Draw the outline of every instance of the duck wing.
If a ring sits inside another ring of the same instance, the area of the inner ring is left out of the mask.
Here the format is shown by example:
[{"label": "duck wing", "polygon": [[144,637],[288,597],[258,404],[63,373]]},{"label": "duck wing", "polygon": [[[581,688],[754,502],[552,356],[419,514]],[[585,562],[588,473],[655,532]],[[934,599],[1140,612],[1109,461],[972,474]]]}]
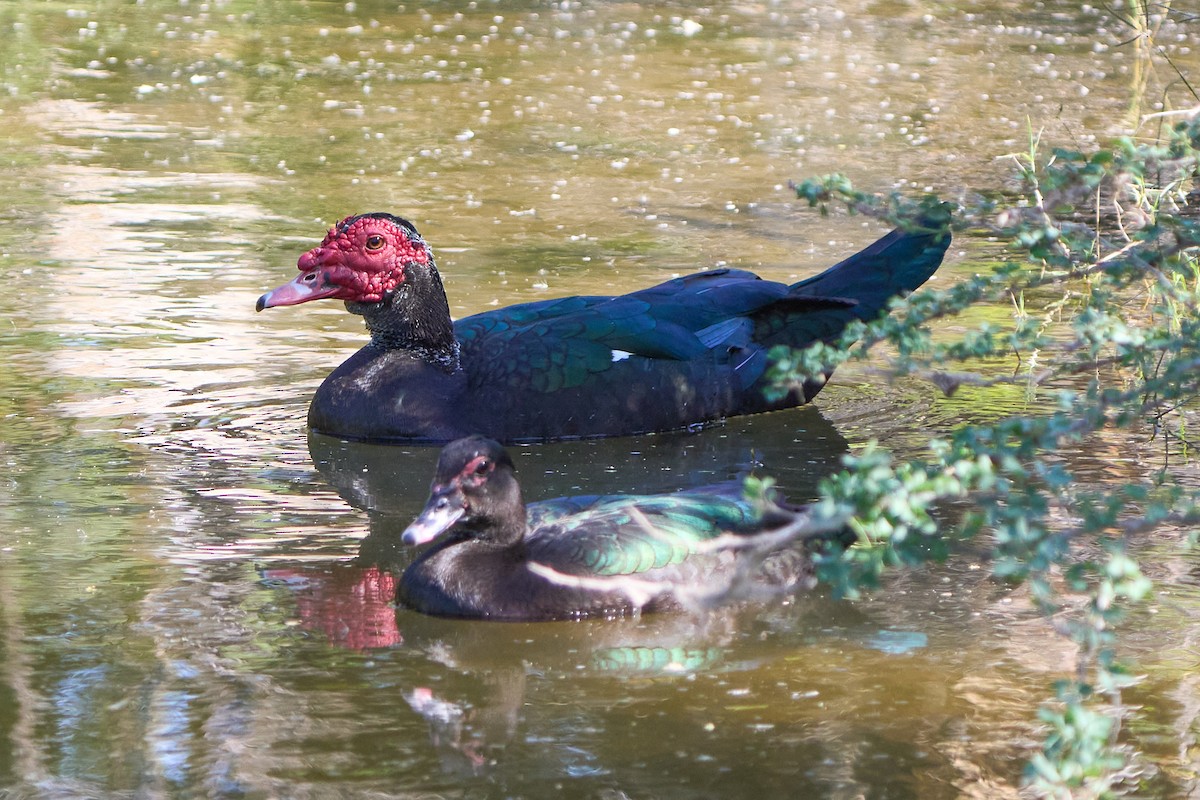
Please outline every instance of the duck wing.
[{"label": "duck wing", "polygon": [[680,565],[697,555],[705,542],[726,533],[751,535],[779,522],[765,520],[757,508],[741,497],[740,485],[732,484],[666,495],[577,498],[587,503],[581,510],[568,513],[564,505],[542,511],[537,503],[530,506],[530,530],[526,540],[529,559],[565,574],[599,576],[642,575],[661,572]]},{"label": "duck wing", "polygon": [[[854,304],[843,299],[793,295],[789,287],[740,270],[721,269],[680,277],[641,291],[615,297],[579,297],[522,305],[465,318],[455,325],[473,387],[492,385],[532,386],[535,390],[548,391],[579,386],[593,376],[610,371],[628,359],[648,359],[675,362],[701,361],[732,367],[736,375],[760,349],[754,342],[764,313],[779,315],[845,308]],[[745,387],[757,379],[766,363],[754,361],[753,368],[738,376]]]}]

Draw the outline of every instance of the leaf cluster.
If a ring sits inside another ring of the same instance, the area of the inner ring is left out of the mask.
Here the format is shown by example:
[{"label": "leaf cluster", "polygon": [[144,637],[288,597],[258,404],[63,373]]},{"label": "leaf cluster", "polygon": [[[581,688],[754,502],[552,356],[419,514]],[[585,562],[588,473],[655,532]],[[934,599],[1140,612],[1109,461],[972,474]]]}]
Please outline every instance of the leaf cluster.
[{"label": "leaf cluster", "polygon": [[[1029,763],[1029,785],[1043,796],[1102,795],[1119,780],[1115,718],[1088,705],[1098,691],[1115,698],[1130,679],[1117,661],[1112,630],[1129,604],[1146,596],[1150,585],[1134,559],[1139,534],[1168,523],[1184,529],[1200,520],[1200,492],[1171,482],[1172,472],[1191,456],[1190,423],[1200,389],[1200,223],[1195,210],[1197,176],[1200,172],[1200,115],[1176,124],[1162,141],[1118,140],[1095,152],[1044,148],[1032,133],[1028,152],[1013,155],[1015,191],[962,204],[953,217],[955,228],[1008,242],[1006,257],[991,270],[939,291],[925,290],[895,304],[890,315],[849,328],[841,338],[797,351],[774,351],[774,392],[785,392],[851,359],[885,360],[887,374],[922,376],[948,396],[967,387],[1019,381],[1039,402],[1035,410],[980,425],[968,425],[932,442],[927,460],[902,464],[874,445],[846,460],[844,471],[825,480],[815,512],[822,519],[847,518],[859,545],[821,559],[820,573],[837,591],[850,596],[875,583],[887,567],[943,554],[947,535],[935,509],[949,501],[966,508],[959,534],[990,536],[995,576],[1026,583],[1036,604],[1059,631],[1080,645],[1076,675],[1041,719],[1051,729],[1043,751]],[[825,213],[835,204],[903,224],[907,220],[946,222],[939,198],[878,197],[856,190],[845,177],[833,174],[795,185],[797,195]],[[1132,473],[1116,486],[1089,486],[1071,466],[1081,441],[1103,444],[1114,438],[1139,449],[1162,448],[1163,464],[1152,480]],[[936,323],[958,316],[977,303],[1012,305],[1012,324],[980,323],[951,338]],[[979,372],[980,365],[1014,364],[1000,374]],[[1064,595],[1086,596],[1084,605],[1064,603]]]}]

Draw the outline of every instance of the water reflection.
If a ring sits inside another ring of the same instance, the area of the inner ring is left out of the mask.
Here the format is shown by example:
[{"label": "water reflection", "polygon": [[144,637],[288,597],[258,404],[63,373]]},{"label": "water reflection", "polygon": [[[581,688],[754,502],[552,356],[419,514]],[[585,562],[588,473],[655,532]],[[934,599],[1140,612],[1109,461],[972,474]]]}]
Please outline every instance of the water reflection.
[{"label": "water reflection", "polygon": [[[785,411],[737,418],[699,432],[657,434],[648,436],[570,441],[509,448],[527,502],[574,494],[664,493],[742,478],[751,473],[773,476],[792,501],[803,503],[815,495],[817,482],[840,466],[849,444],[814,405]],[[395,515],[404,528],[424,505],[438,455],[438,448],[355,443],[315,434],[309,436],[309,453],[322,476],[351,506],[371,512],[372,524],[385,525],[384,519]]]},{"label": "water reflection", "polygon": [[392,572],[373,563],[363,564],[330,564],[270,567],[260,570],[264,585],[286,588],[296,602],[296,613],[304,629],[322,634],[333,645],[353,650],[367,650],[398,645],[405,640],[395,621],[396,579]]},{"label": "water reflection", "polygon": [[[535,787],[552,775],[568,775],[601,781],[591,789],[629,781],[656,796],[681,797],[723,785],[722,792],[738,792],[726,759],[732,754],[757,759],[756,748],[766,748],[793,767],[766,778],[762,789],[774,794],[794,779],[799,796],[840,796],[875,784],[878,769],[920,767],[933,773],[953,772],[962,755],[956,748],[913,740],[906,734],[908,721],[932,715],[959,729],[959,738],[981,735],[978,724],[962,717],[961,702],[982,691],[1003,696],[1003,703],[1029,697],[996,669],[972,679],[970,667],[929,639],[947,637],[948,631],[888,623],[886,610],[833,601],[819,592],[778,604],[743,606],[696,618],[688,615],[652,615],[639,619],[566,623],[500,623],[435,618],[392,608],[380,600],[388,590],[375,567],[300,565],[265,575],[270,590],[295,598],[296,623],[321,641],[355,650],[387,649],[375,652],[374,659],[404,653],[404,669],[389,671],[383,685],[424,723],[427,768],[451,776],[486,779],[488,786]],[[914,688],[908,676],[918,672],[930,678]],[[998,701],[981,696],[969,701],[988,707]],[[401,745],[406,750],[425,751],[412,739]],[[914,785],[899,796],[926,796]]]},{"label": "water reflection", "polygon": [[[731,613],[700,619],[667,615],[603,624],[552,624],[531,626],[454,621],[444,625],[415,613],[400,612],[397,623],[406,633],[406,646],[417,648],[443,669],[429,684],[411,687],[404,695],[409,704],[430,725],[430,738],[444,769],[479,774],[496,767],[517,735],[544,741],[552,752],[562,752],[567,769],[604,775],[614,768],[594,754],[581,766],[581,749],[567,746],[542,732],[522,730],[523,710],[538,691],[537,683],[556,675],[569,676],[571,681],[652,680],[691,675],[702,669],[712,674],[738,668],[727,661],[738,624]],[[531,691],[527,685],[530,679],[536,683]],[[577,695],[584,701],[586,688]]]}]

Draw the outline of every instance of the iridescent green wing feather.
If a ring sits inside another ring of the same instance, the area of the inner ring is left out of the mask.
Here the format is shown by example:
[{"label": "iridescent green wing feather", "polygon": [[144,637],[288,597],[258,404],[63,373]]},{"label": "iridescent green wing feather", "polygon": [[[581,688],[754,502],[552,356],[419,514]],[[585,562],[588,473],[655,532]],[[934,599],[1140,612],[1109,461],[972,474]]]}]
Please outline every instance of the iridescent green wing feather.
[{"label": "iridescent green wing feather", "polygon": [[635,575],[679,564],[695,553],[699,544],[725,533],[746,534],[761,528],[760,517],[750,504],[728,491],[693,491],[673,495],[605,498],[580,513],[558,516],[541,528],[532,526],[528,540],[531,559],[568,574]]}]

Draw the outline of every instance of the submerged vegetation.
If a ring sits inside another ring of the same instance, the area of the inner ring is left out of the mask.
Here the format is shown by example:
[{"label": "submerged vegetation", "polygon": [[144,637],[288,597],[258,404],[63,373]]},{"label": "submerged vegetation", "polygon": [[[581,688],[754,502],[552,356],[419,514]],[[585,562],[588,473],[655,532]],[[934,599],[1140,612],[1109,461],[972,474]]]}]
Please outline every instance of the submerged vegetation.
[{"label": "submerged vegetation", "polygon": [[[1043,797],[1101,797],[1136,781],[1136,756],[1121,746],[1122,691],[1137,680],[1118,656],[1121,616],[1151,590],[1138,562],[1139,533],[1170,526],[1187,542],[1200,518],[1200,487],[1178,480],[1178,471],[1193,458],[1196,400],[1200,392],[1200,216],[1196,211],[1195,179],[1200,172],[1200,108],[1180,114],[1156,117],[1172,125],[1152,142],[1126,137],[1091,152],[1048,147],[1031,131],[1029,151],[1014,155],[1018,189],[967,203],[955,213],[955,226],[983,231],[1010,245],[1011,255],[989,273],[942,291],[924,291],[899,305],[903,310],[870,325],[859,325],[832,344],[775,353],[778,391],[883,344],[889,354],[891,374],[924,376],[948,396],[968,386],[1013,382],[1024,386],[1042,409],[984,425],[968,425],[931,442],[928,459],[900,463],[876,445],[845,459],[845,470],[823,482],[814,522],[851,518],[860,545],[823,559],[820,574],[838,591],[849,596],[874,583],[889,565],[917,562],[943,552],[946,530],[989,538],[995,576],[1026,583],[1036,606],[1054,628],[1078,647],[1075,673],[1061,681],[1039,715],[1048,730],[1042,749],[1029,760],[1026,778],[1030,790]],[[1125,445],[1162,454],[1156,481],[1090,488],[1072,472],[1071,451],[1081,439],[1118,436]],[[856,190],[843,176],[828,176],[796,185],[797,195],[823,210],[835,203],[897,221],[938,219],[946,207],[934,197],[912,202],[896,197],[881,199]],[[950,339],[934,334],[932,323],[981,302],[1009,302],[1014,310],[1012,327],[978,324]],[[939,523],[937,507],[948,502],[963,510],[961,521]]]}]

